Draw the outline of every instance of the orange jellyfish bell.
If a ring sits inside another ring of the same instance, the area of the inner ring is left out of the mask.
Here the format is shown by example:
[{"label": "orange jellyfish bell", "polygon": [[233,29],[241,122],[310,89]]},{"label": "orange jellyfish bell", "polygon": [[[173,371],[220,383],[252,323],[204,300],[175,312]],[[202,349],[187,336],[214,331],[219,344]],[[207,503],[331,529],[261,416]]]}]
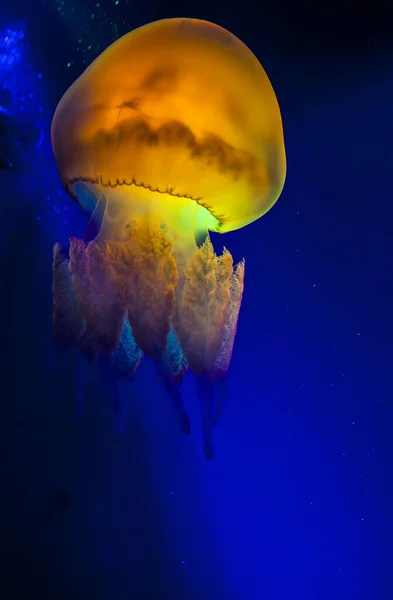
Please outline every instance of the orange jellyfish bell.
[{"label": "orange jellyfish bell", "polygon": [[217,25],[195,19],[165,19],[139,28],[115,42],[91,64],[66,93],[59,104],[52,125],[52,144],[61,175],[67,188],[72,192],[77,181],[87,181],[100,188],[132,186],[167,195],[166,203],[175,204],[175,197],[188,199],[205,210],[200,218],[210,230],[223,232],[233,230],[252,222],[270,209],[280,194],[284,183],[286,167],[281,116],[275,93],[263,68],[251,51],[235,36]]},{"label": "orange jellyfish bell", "polygon": [[[57,108],[52,125],[52,146],[65,189],[93,214],[84,240],[70,239],[69,270],[74,295],[70,310],[57,299],[55,320],[64,332],[64,311],[74,314],[77,306],[79,318],[68,330],[67,345],[71,332],[81,332],[80,318],[84,319],[84,334],[74,342],[86,344],[86,335],[98,356],[112,353],[117,348],[126,322],[130,327],[136,348],[153,358],[179,414],[178,377],[187,362],[197,376],[204,423],[206,455],[211,455],[212,392],[210,382],[224,375],[229,366],[243,290],[244,261],[234,268],[230,252],[216,256],[207,231],[227,232],[247,225],[267,212],[280,196],[285,180],[286,164],[281,115],[275,94],[266,73],[254,55],[238,38],[219,26],[202,20],[177,18],[150,23],[122,37],[96,59],[64,95]],[[56,264],[64,266],[57,247]]]}]

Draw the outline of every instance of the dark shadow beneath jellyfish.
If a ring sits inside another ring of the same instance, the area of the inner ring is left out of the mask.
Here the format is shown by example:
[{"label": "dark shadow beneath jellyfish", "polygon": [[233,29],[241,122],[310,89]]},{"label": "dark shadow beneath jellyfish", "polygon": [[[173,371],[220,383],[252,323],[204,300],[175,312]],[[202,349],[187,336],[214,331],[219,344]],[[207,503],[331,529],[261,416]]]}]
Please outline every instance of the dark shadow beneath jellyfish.
[{"label": "dark shadow beneath jellyfish", "polygon": [[83,239],[71,237],[68,250],[55,245],[53,266],[54,322],[55,336],[67,347],[78,346],[82,356],[97,361],[104,381],[116,403],[115,381],[123,376],[134,377],[143,354],[152,359],[184,433],[189,435],[190,425],[179,389],[188,366],[194,371],[203,424],[205,457],[213,458],[212,428],[226,403],[215,398],[215,383],[225,378],[230,362],[243,291],[244,260],[234,267],[231,254],[225,248],[221,256],[215,255],[208,230],[222,233],[241,228],[266,213],[276,201],[284,184],[286,165],[281,117],[274,91],[260,62],[240,40],[219,26],[193,19],[168,19],[147,25],[123,37],[105,51],[66,92],[57,109],[52,124],[52,145],[62,180],[68,193],[92,213]]}]

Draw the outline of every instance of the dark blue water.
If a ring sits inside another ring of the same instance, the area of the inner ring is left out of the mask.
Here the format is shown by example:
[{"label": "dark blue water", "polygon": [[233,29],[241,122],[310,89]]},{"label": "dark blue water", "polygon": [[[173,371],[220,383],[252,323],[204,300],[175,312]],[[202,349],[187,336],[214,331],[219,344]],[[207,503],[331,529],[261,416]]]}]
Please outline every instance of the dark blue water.
[{"label": "dark blue water", "polygon": [[[315,6],[306,3],[262,5],[257,13],[250,2],[236,5],[159,4],[77,0],[16,1],[0,14],[0,29],[24,33],[10,45],[0,47],[0,86],[11,88],[13,101],[5,108],[20,146],[1,145],[7,165],[0,171],[1,325],[2,415],[0,421],[0,594],[7,600],[31,597],[56,599],[293,600],[390,600],[393,596],[392,371],[393,329],[393,217],[391,175],[393,160],[393,48],[389,44],[389,15],[374,3],[365,11],[352,11],[337,3]],[[154,19],[177,15],[210,19],[233,31],[254,51],[268,72],[281,106],[288,159],[287,182],[279,202],[264,218],[240,231],[213,238],[217,250],[225,244],[237,260],[246,257],[245,291],[229,379],[229,403],[215,436],[216,458],[210,463],[204,462],[200,421],[192,375],[185,380],[184,395],[193,425],[191,438],[182,438],[176,418],[150,363],[145,361],[132,388],[133,412],[124,435],[114,435],[112,406],[95,371],[81,373],[87,380],[83,420],[76,419],[76,355],[54,352],[51,340],[51,272],[53,243],[83,231],[87,218],[61,188],[48,139],[50,118],[63,92],[101,50],[126,31]]]}]

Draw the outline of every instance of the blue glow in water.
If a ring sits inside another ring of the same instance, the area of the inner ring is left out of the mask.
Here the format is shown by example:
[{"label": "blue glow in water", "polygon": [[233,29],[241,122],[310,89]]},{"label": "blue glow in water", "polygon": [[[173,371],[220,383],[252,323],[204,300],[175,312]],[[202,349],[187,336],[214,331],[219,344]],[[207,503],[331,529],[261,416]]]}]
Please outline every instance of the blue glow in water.
[{"label": "blue glow in water", "polygon": [[[0,173],[8,172],[5,180],[3,176],[3,187],[6,191],[0,207],[0,216],[4,225],[4,232],[1,239],[0,252],[6,247],[23,206],[32,199],[36,211],[35,223],[38,228],[46,230],[51,228],[55,225],[65,232],[67,224],[63,217],[59,219],[60,211],[58,207],[69,201],[63,190],[59,189],[61,184],[57,174],[50,143],[50,126],[52,114],[48,109],[48,103],[45,77],[41,71],[42,66],[36,63],[37,58],[31,45],[28,26],[24,23],[6,24],[0,31]],[[49,217],[43,209],[40,196],[44,202],[46,197],[53,205],[55,198],[57,205]],[[45,173],[45,178],[35,177],[41,173]]]},{"label": "blue glow in water", "polygon": [[20,42],[25,38],[25,25],[20,23],[19,29],[15,29],[7,28],[0,32],[0,68],[3,73],[6,70],[11,71],[20,60],[21,58]]},{"label": "blue glow in water", "polygon": [[[38,139],[34,144],[41,145],[43,141],[43,110],[44,96],[42,84],[37,82],[37,77],[41,79],[41,73],[38,77],[30,60],[30,48],[27,33],[27,27],[25,23],[18,23],[12,27],[6,27],[0,30],[0,111],[12,117],[22,118],[24,122],[28,121],[30,126],[35,126],[39,132]],[[13,142],[18,143],[18,135],[15,134]]]}]

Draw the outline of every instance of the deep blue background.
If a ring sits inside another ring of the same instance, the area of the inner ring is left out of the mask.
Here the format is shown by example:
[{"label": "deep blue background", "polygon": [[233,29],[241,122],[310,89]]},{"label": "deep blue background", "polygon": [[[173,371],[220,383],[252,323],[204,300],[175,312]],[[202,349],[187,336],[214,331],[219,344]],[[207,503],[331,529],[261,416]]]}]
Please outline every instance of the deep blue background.
[{"label": "deep blue background", "polygon": [[[232,600],[388,600],[393,598],[392,356],[393,344],[393,219],[392,196],[393,132],[393,45],[389,14],[376,2],[364,9],[347,9],[343,3],[261,2],[258,9],[248,0],[233,5],[185,3],[120,2],[76,0],[17,0],[0,13],[0,28],[27,26],[14,76],[0,73],[0,83],[13,80],[14,114],[22,128],[34,124],[45,136],[40,148],[9,170],[0,171],[1,294],[0,547],[0,596],[7,600],[28,597],[52,598]],[[75,419],[75,355],[54,355],[51,346],[51,268],[53,243],[81,230],[84,222],[77,206],[63,194],[47,139],[51,116],[63,92],[101,50],[123,33],[146,22],[168,16],[190,16],[212,20],[234,32],[253,50],[268,72],[282,109],[288,164],[287,182],[279,202],[264,218],[236,233],[213,237],[217,249],[225,244],[237,259],[246,257],[246,286],[230,373],[228,407],[215,437],[216,458],[212,464],[204,462],[198,411],[191,374],[183,391],[192,416],[193,434],[189,440],[180,436],[173,412],[148,362],[143,363],[135,388],[135,411],[124,436],[112,433],[111,408],[97,377],[91,377],[83,422]],[[33,93],[28,110],[18,111],[26,87]]]}]

